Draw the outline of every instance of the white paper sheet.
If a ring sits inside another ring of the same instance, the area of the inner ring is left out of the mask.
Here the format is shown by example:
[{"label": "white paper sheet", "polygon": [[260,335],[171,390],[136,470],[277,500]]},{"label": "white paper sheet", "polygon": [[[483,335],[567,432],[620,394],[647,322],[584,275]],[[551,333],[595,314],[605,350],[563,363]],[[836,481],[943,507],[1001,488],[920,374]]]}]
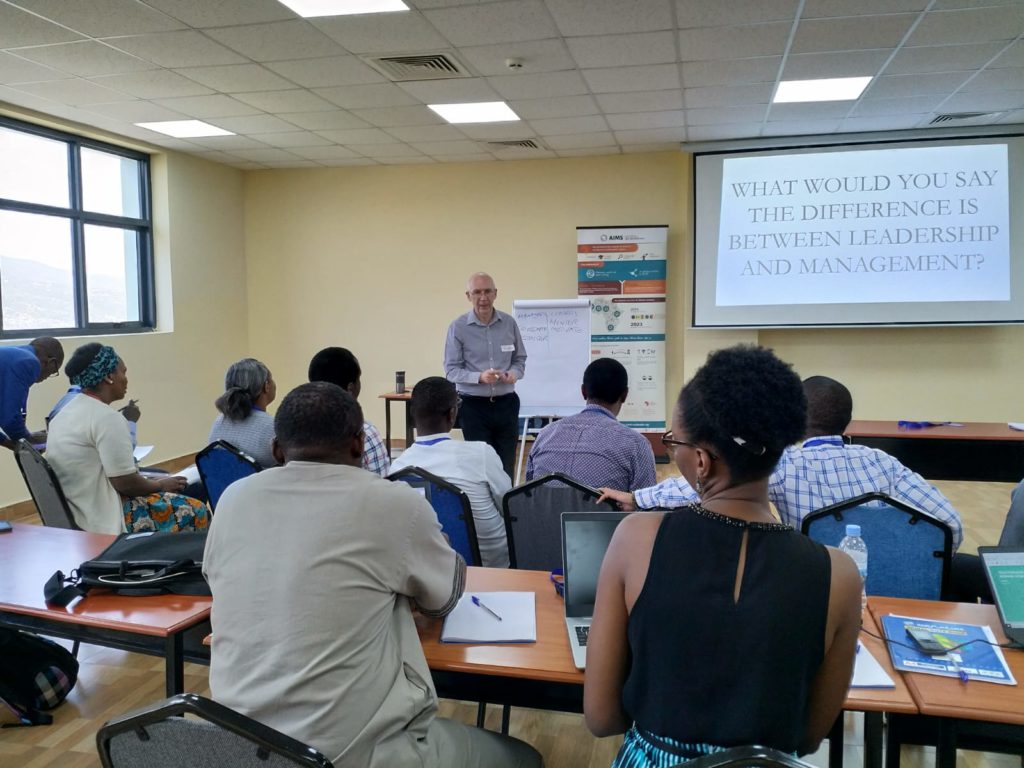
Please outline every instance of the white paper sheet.
[{"label": "white paper sheet", "polygon": [[[531,592],[467,592],[461,597],[457,606],[446,618],[441,635],[441,642],[474,644],[481,643],[525,643],[536,642],[536,621],[535,594]],[[474,596],[487,608],[474,604],[472,600]],[[488,608],[501,617],[499,621]]]}]

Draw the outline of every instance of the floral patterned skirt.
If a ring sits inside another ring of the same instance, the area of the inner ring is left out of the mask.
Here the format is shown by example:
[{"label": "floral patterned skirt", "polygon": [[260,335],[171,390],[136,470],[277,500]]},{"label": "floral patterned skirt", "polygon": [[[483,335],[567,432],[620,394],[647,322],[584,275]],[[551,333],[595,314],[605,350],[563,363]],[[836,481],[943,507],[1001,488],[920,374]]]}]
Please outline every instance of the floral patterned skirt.
[{"label": "floral patterned skirt", "polygon": [[179,494],[164,492],[129,498],[123,502],[123,513],[126,530],[131,533],[146,531],[165,531],[204,530],[208,527],[208,510],[205,504],[193,498]]}]

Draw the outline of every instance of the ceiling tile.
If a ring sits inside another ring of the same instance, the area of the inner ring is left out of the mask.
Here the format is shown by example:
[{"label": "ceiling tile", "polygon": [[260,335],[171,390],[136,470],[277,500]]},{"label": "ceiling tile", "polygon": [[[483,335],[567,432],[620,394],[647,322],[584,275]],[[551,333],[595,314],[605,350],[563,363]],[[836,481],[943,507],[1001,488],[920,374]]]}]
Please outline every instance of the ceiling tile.
[{"label": "ceiling tile", "polygon": [[225,163],[232,163],[241,159],[230,153],[217,150],[202,150],[193,152],[197,156],[212,162]]},{"label": "ceiling tile", "polygon": [[686,62],[682,63],[682,76],[685,87],[697,87],[719,85],[739,85],[766,82],[775,82],[782,60],[782,56],[768,56],[742,59]]},{"label": "ceiling tile", "polygon": [[418,155],[414,157],[378,157],[374,158],[379,163],[386,165],[402,165],[425,164],[432,164],[437,161],[424,155]]},{"label": "ceiling tile", "polygon": [[782,121],[765,123],[762,129],[762,136],[790,136],[835,133],[842,121],[838,120],[820,120],[818,121]]},{"label": "ceiling tile", "polygon": [[944,73],[909,75],[898,75],[876,78],[863,95],[863,100],[868,100],[920,96],[932,94],[948,95],[963,85],[971,73],[967,72],[957,72],[953,73]]},{"label": "ceiling tile", "polygon": [[208,27],[229,26],[239,24],[249,24],[295,18],[295,14],[275,0],[146,0],[147,4],[156,8],[194,27]]},{"label": "ceiling tile", "polygon": [[799,6],[798,0],[729,0],[725,2],[707,2],[707,0],[676,0],[676,11],[679,27],[684,28],[750,24],[779,21],[789,21],[793,19]]},{"label": "ceiling tile", "polygon": [[795,53],[890,48],[898,44],[917,17],[912,14],[893,14],[889,15],[824,19],[800,21],[790,52]]},{"label": "ceiling tile", "polygon": [[677,152],[681,151],[681,141],[677,140],[669,142],[655,142],[639,145],[622,145],[621,149],[623,154],[649,154],[653,152],[664,152],[673,151]]},{"label": "ceiling tile", "polygon": [[91,78],[93,82],[127,93],[138,98],[149,99],[212,95],[212,91],[194,81],[168,70],[152,70],[148,71]]},{"label": "ceiling tile", "polygon": [[419,13],[380,13],[311,19],[311,23],[325,34],[352,53],[384,53],[419,52],[450,47],[449,43]]},{"label": "ceiling tile", "polygon": [[962,87],[964,91],[985,91],[1006,89],[1007,90],[1020,89],[1024,83],[1024,66],[1020,67],[985,70],[979,73]]},{"label": "ceiling tile", "polygon": [[422,125],[420,126],[400,126],[387,128],[387,132],[399,140],[410,143],[425,142],[435,143],[456,141],[463,138],[463,134],[456,128],[450,125]]},{"label": "ceiling tile", "polygon": [[423,103],[456,103],[490,101],[500,100],[498,95],[486,78],[456,78],[455,79],[422,81],[399,83],[399,87]]},{"label": "ceiling tile", "polygon": [[1024,40],[1018,40],[1007,48],[995,60],[990,66],[991,68],[1018,67],[1024,66]]},{"label": "ceiling tile", "polygon": [[458,140],[436,141],[415,141],[411,144],[421,152],[428,155],[435,155],[440,156],[445,155],[470,154],[480,151],[480,145],[476,142],[463,138]]},{"label": "ceiling tile", "polygon": [[258,114],[259,110],[230,97],[220,94],[214,94],[207,96],[202,96],[154,100],[160,105],[194,118],[203,119],[214,117],[230,117],[234,116]]},{"label": "ceiling tile", "polygon": [[849,114],[855,105],[854,101],[843,101],[839,102],[784,103],[771,105],[767,120],[773,122],[808,120],[808,121],[844,118]]},{"label": "ceiling tile", "polygon": [[424,105],[415,105],[411,106],[387,107],[351,110],[353,114],[370,124],[385,128],[405,126],[419,126],[441,124],[442,120],[438,115]]},{"label": "ceiling tile", "polygon": [[651,129],[683,127],[686,123],[684,111],[679,110],[674,111],[654,112],[644,112],[609,115],[607,119],[608,124],[613,130],[618,131],[641,129]]},{"label": "ceiling tile", "polygon": [[368,128],[366,129],[320,130],[316,131],[322,136],[338,143],[343,144],[397,144],[398,142],[395,138],[382,130],[377,128]]},{"label": "ceiling tile", "polygon": [[290,131],[296,129],[293,125],[273,115],[263,114],[248,116],[226,117],[211,119],[210,122],[215,125],[237,134],[247,134],[278,133]]},{"label": "ceiling tile", "polygon": [[104,42],[121,50],[152,62],[160,66],[173,68],[199,66],[209,66],[244,63],[246,59],[194,30],[181,31],[104,39]]},{"label": "ceiling tile", "polygon": [[607,130],[591,133],[577,133],[562,135],[554,135],[542,134],[543,141],[549,147],[556,150],[562,150],[599,147],[613,147],[616,143],[613,134]]},{"label": "ceiling tile", "polygon": [[680,142],[686,139],[686,129],[682,127],[670,128],[645,129],[633,130],[622,130],[614,132],[617,141],[621,146],[659,142]]},{"label": "ceiling tile", "polygon": [[461,7],[425,11],[424,14],[437,30],[456,46],[470,46],[554,38],[558,36],[558,31],[542,0],[511,0],[507,2],[486,3]]},{"label": "ceiling tile", "polygon": [[692,125],[688,128],[688,137],[690,141],[708,141],[725,140],[756,137],[760,135],[762,124],[758,123],[740,123],[713,125],[702,125],[698,126]]},{"label": "ceiling tile", "polygon": [[457,154],[440,156],[437,158],[447,163],[486,162],[492,162],[496,159],[491,153],[479,153]]},{"label": "ceiling tile", "polygon": [[950,10],[961,9],[985,6],[1008,5],[1012,5],[1019,2],[1019,0],[935,0],[932,10]]},{"label": "ceiling tile", "polygon": [[346,144],[351,149],[365,156],[377,158],[384,157],[413,157],[423,155],[420,151],[404,143],[393,143],[389,144],[371,143],[363,144],[355,143]]},{"label": "ceiling tile", "polygon": [[860,117],[873,117],[887,115],[909,114],[916,115],[932,112],[944,100],[944,94],[932,94],[934,95],[905,96],[898,98],[862,99],[850,113],[851,116]]},{"label": "ceiling tile", "polygon": [[1024,108],[1024,90],[1004,91],[962,92],[951,97],[938,107],[944,112],[989,111]]},{"label": "ceiling tile", "polygon": [[556,151],[558,156],[567,158],[576,157],[586,157],[606,155],[614,155],[621,154],[622,150],[614,144],[609,146],[591,147],[576,149],[557,149]]},{"label": "ceiling tile", "polygon": [[67,107],[43,97],[13,88],[0,85],[0,101],[10,104],[22,106],[55,115],[61,110],[74,111],[71,107]]},{"label": "ceiling tile", "polygon": [[511,57],[521,60],[523,72],[534,73],[573,69],[575,64],[562,40],[553,39],[547,40],[518,42],[513,44],[500,44],[480,46],[464,47],[459,50],[459,54],[467,64],[474,68],[481,75],[488,76],[509,74],[515,71],[509,68],[505,62]]},{"label": "ceiling tile", "polygon": [[233,65],[182,68],[175,70],[180,74],[218,91],[230,93],[239,93],[261,91],[293,89],[294,85],[258,64],[240,64]]},{"label": "ceiling tile", "polygon": [[553,158],[558,156],[554,152],[546,150],[540,150],[513,146],[495,149],[494,154],[495,158],[499,160],[510,161],[528,159],[534,159]]},{"label": "ceiling tile", "polygon": [[580,36],[640,32],[671,29],[675,26],[669,0],[577,0],[547,0],[547,6],[564,36]]},{"label": "ceiling tile", "polygon": [[522,74],[510,76],[491,77],[487,80],[499,94],[506,99],[548,98],[586,94],[589,89],[578,71],[566,71],[534,74]]},{"label": "ceiling tile", "polygon": [[357,156],[350,158],[325,158],[317,161],[319,164],[330,167],[361,166],[373,166],[380,165],[374,159]]},{"label": "ceiling tile", "polygon": [[62,27],[5,3],[0,3],[0,48],[10,48],[59,43],[81,39],[82,35]]},{"label": "ceiling tile", "polygon": [[677,89],[666,90],[600,94],[596,98],[603,111],[608,114],[640,112],[650,112],[678,110],[683,108],[682,92]]},{"label": "ceiling tile", "polygon": [[96,41],[79,41],[17,50],[19,55],[30,60],[83,77],[140,71],[154,68],[151,63],[114,49]]},{"label": "ceiling tile", "polygon": [[790,23],[771,23],[747,26],[684,29],[679,32],[679,46],[681,61],[714,60],[781,55],[785,51],[791,28]]},{"label": "ceiling tile", "polygon": [[7,83],[29,82],[62,79],[68,78],[67,74],[35,62],[29,61],[12,54],[0,52],[0,82]]},{"label": "ceiling tile", "polygon": [[102,104],[94,104],[87,107],[88,111],[97,113],[112,118],[130,123],[162,121],[171,120],[180,120],[185,117],[182,113],[171,110],[157,104],[142,100],[133,100]]},{"label": "ceiling tile", "polygon": [[403,106],[417,103],[418,101],[393,83],[375,84],[332,87],[315,89],[314,93],[333,103],[346,109],[355,108],[367,108],[391,106]]},{"label": "ceiling tile", "polygon": [[805,0],[802,18],[806,19],[836,17],[851,17],[855,16],[909,12],[919,12],[929,5],[930,0]]},{"label": "ceiling tile", "polygon": [[225,150],[235,153],[239,149],[265,148],[267,146],[260,142],[251,138],[244,136],[234,135],[228,136],[198,137],[189,140],[199,145],[211,149]]},{"label": "ceiling tile", "polygon": [[904,130],[916,127],[925,117],[920,114],[913,114],[909,115],[886,115],[867,117],[851,117],[841,121],[840,130],[844,132],[860,132]]},{"label": "ceiling tile", "polygon": [[592,96],[585,95],[551,98],[511,100],[508,104],[518,116],[527,120],[560,117],[569,117],[599,114],[601,110]]},{"label": "ceiling tile", "polygon": [[304,20],[295,20],[219,28],[206,30],[206,34],[230,48],[257,62],[300,59],[341,55],[346,52],[327,36]]},{"label": "ceiling tile", "polygon": [[892,54],[892,48],[852,51],[795,54],[788,56],[781,79],[786,80],[813,79],[836,77],[875,76]]},{"label": "ceiling tile", "polygon": [[307,90],[301,89],[246,93],[237,95],[238,100],[269,113],[282,114],[298,112],[331,111],[335,109],[334,105]]},{"label": "ceiling tile", "polygon": [[16,89],[68,105],[77,106],[98,103],[104,103],[124,100],[124,94],[101,86],[81,78],[71,78],[62,80],[23,84],[18,85]]},{"label": "ceiling tile", "polygon": [[385,78],[355,56],[341,56],[271,63],[266,66],[297,84],[308,88],[352,85],[384,82]]},{"label": "ceiling tile", "polygon": [[324,167],[320,163],[309,160],[294,159],[292,160],[279,162],[271,161],[264,161],[263,163],[267,168],[274,169],[318,168]]},{"label": "ceiling tile", "polygon": [[591,37],[571,38],[566,41],[573,58],[581,68],[592,68],[625,66],[673,62],[677,60],[674,33],[670,31]]},{"label": "ceiling tile", "polygon": [[966,10],[930,12],[926,14],[911,35],[907,43],[912,46],[927,45],[952,45],[1014,39],[1024,32],[1024,3],[1013,6],[1001,6]]},{"label": "ceiling tile", "polygon": [[260,133],[257,138],[262,142],[271,146],[285,148],[319,146],[326,146],[331,145],[330,140],[309,131],[293,131],[279,133]]},{"label": "ceiling tile", "polygon": [[728,86],[697,88],[686,88],[685,93],[685,103],[688,108],[700,108],[724,106],[741,106],[753,104],[767,104],[771,99],[775,84],[769,83],[760,84],[741,86]]},{"label": "ceiling tile", "polygon": [[586,133],[607,131],[608,124],[603,116],[597,115],[590,116],[541,119],[533,120],[529,123],[535,132],[544,135],[551,135],[577,133]]},{"label": "ceiling tile", "polygon": [[232,152],[241,158],[257,162],[267,162],[272,161],[285,162],[295,160],[296,156],[286,150],[268,147],[263,148],[239,149]]},{"label": "ceiling tile", "polygon": [[1024,110],[1018,110],[1014,111],[1010,111],[1003,115],[998,121],[1001,124],[1007,123],[1024,125]]},{"label": "ceiling tile", "polygon": [[289,113],[284,117],[287,121],[297,126],[314,131],[370,128],[368,124],[346,111],[337,110],[335,111],[321,111],[309,113]]},{"label": "ceiling tile", "polygon": [[474,139],[489,141],[502,141],[535,138],[535,132],[525,123],[521,121],[483,124],[466,124],[458,126],[463,134]]},{"label": "ceiling tile", "polygon": [[585,70],[583,74],[592,91],[596,93],[612,93],[639,90],[658,90],[680,88],[678,65],[670,64],[657,65],[604,69]]},{"label": "ceiling tile", "polygon": [[904,47],[899,50],[886,69],[885,74],[915,74],[919,73],[966,70],[978,68],[993,58],[1003,47],[998,43],[979,44],[955,46]]},{"label": "ceiling tile", "polygon": [[336,145],[328,146],[296,147],[291,149],[292,153],[299,156],[313,160],[352,158],[357,157],[357,153],[344,147]]},{"label": "ceiling tile", "polygon": [[751,123],[760,121],[764,119],[768,109],[767,105],[754,106],[726,107],[706,109],[687,109],[686,116],[688,125],[712,125],[718,123],[724,124],[735,123]]},{"label": "ceiling tile", "polygon": [[65,0],[15,0],[20,7],[75,30],[91,37],[139,34],[185,28],[184,24],[135,0],[91,0],[76,2]]}]

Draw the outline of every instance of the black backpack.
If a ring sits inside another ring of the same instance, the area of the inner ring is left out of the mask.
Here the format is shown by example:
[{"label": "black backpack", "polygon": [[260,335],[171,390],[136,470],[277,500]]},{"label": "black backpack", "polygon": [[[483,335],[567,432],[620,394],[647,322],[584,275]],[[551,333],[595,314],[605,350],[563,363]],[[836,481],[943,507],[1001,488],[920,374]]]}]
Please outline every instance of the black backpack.
[{"label": "black backpack", "polygon": [[52,709],[65,700],[77,681],[79,666],[77,659],[66,649],[50,640],[28,632],[0,627],[0,704],[5,704],[21,722],[12,725],[43,725],[52,723],[52,717],[42,711]]}]

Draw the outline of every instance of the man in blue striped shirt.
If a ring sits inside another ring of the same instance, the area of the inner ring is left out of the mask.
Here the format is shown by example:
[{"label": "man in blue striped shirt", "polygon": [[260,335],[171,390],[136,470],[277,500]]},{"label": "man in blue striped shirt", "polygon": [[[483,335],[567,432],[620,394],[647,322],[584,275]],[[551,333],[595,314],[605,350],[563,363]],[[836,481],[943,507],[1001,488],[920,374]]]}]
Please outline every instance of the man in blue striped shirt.
[{"label": "man in blue striped shirt", "polygon": [[[799,529],[804,518],[818,509],[870,492],[881,492],[910,505],[949,526],[952,530],[954,551],[960,546],[963,536],[962,520],[948,499],[922,477],[885,452],[862,445],[845,444],[842,436],[852,417],[852,396],[844,385],[828,377],[814,376],[802,382],[808,402],[807,437],[803,443],[786,449],[769,479],[769,498],[776,507],[782,522]],[[698,500],[698,493],[681,477],[673,477],[657,485],[630,493],[603,487],[604,497],[616,500],[625,510],[675,508]]]}]

